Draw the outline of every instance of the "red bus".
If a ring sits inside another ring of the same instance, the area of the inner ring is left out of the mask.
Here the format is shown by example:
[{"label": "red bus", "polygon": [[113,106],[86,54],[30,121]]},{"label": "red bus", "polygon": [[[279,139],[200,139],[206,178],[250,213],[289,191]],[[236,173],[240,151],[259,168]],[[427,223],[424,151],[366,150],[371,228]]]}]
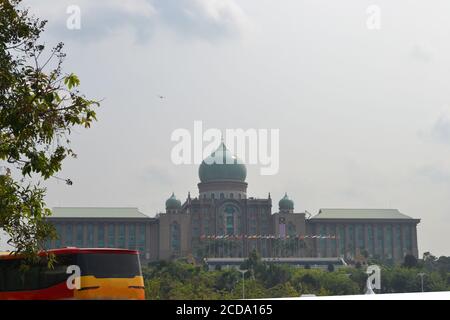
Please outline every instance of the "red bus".
[{"label": "red bus", "polygon": [[[24,261],[23,257],[9,253],[0,253],[0,299],[29,300],[42,299],[46,300],[63,299],[135,299],[140,300],[145,299],[145,292],[138,251],[133,250],[102,248],[94,248],[70,248],[54,249],[39,253],[40,259],[39,263],[28,265],[24,268],[20,267]],[[51,269],[47,267],[47,253],[54,253],[56,261]],[[79,282],[71,280],[78,278]]]}]

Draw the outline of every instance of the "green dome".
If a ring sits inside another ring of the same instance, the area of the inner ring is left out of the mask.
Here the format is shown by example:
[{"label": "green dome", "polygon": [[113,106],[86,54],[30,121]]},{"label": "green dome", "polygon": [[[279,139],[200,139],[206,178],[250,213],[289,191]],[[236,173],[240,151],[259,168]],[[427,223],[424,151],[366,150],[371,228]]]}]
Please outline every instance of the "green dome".
[{"label": "green dome", "polygon": [[199,177],[201,182],[221,181],[228,180],[239,181],[244,182],[246,178],[247,172],[246,167],[243,162],[231,153],[222,142],[218,149],[205,159],[204,159],[199,168]]},{"label": "green dome", "polygon": [[293,210],[294,208],[294,202],[288,198],[287,193],[286,193],[284,197],[279,201],[279,209],[282,210]]},{"label": "green dome", "polygon": [[171,196],[167,201],[166,199],[166,209],[180,209],[181,207],[181,201],[176,198],[173,192]]}]

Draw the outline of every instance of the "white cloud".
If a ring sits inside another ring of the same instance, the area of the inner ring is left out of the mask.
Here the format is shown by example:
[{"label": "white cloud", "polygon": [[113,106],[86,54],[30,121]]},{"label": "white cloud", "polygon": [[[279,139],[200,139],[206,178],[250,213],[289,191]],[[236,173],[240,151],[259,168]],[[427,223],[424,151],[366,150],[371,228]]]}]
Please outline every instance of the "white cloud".
[{"label": "white cloud", "polygon": [[23,2],[23,6],[30,7],[31,11],[41,18],[47,20],[60,22],[65,20],[67,17],[66,9],[70,6],[78,6],[81,10],[82,20],[84,16],[91,17],[96,17],[100,20],[105,16],[112,13],[118,13],[124,16],[122,18],[133,17],[145,17],[150,19],[155,15],[156,11],[152,4],[147,0],[129,0],[125,1],[117,0],[100,1],[80,0],[60,0],[56,2],[49,0],[40,1],[32,0],[28,0]]},{"label": "white cloud", "polygon": [[434,56],[434,51],[429,45],[422,43],[418,43],[414,44],[411,50],[411,55],[414,59],[425,62],[428,62],[432,60]]},{"label": "white cloud", "polygon": [[[151,34],[156,28],[163,27],[167,28],[183,35],[213,40],[226,36],[240,34],[248,24],[247,17],[239,5],[233,0],[114,0],[102,1],[80,0],[60,0],[56,2],[51,0],[27,0],[24,5],[30,6],[32,11],[39,17],[49,20],[49,32],[78,39],[98,39],[125,28],[131,28],[141,40],[149,39]],[[81,30],[73,31],[65,28],[67,16],[66,8],[73,5],[79,6],[81,11]]]},{"label": "white cloud", "polygon": [[435,164],[432,165],[425,165],[421,167],[416,172],[420,175],[419,176],[427,178],[430,182],[436,184],[440,185],[444,184],[445,185],[450,186],[450,172],[442,166]]},{"label": "white cloud", "polygon": [[435,140],[442,143],[449,144],[450,144],[450,110],[447,109],[441,113],[433,125],[431,131],[431,137]]},{"label": "white cloud", "polygon": [[450,107],[444,107],[439,113],[434,115],[428,123],[427,128],[417,131],[418,138],[425,142],[435,144],[445,144],[450,145]]},{"label": "white cloud", "polygon": [[[204,34],[208,32],[212,27],[215,31],[230,32],[239,32],[244,28],[247,23],[247,19],[242,9],[234,1],[218,0],[181,0],[175,1],[175,5],[167,5],[173,0],[157,0],[155,3],[159,9],[164,10],[169,7],[172,9],[166,17],[170,23],[174,26],[181,22],[187,26],[192,30],[196,30]],[[172,18],[182,18],[179,22],[173,21]]]}]

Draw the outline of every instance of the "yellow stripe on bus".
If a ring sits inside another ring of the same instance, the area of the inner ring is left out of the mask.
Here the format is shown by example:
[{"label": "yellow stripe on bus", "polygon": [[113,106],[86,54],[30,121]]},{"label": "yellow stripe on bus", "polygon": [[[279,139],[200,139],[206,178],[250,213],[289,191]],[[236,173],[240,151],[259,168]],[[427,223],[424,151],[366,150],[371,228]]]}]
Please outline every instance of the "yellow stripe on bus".
[{"label": "yellow stripe on bus", "polygon": [[142,276],[137,276],[133,278],[97,278],[93,276],[81,276],[81,285],[80,289],[74,291],[74,299],[132,299],[141,300],[145,299],[144,281]]}]

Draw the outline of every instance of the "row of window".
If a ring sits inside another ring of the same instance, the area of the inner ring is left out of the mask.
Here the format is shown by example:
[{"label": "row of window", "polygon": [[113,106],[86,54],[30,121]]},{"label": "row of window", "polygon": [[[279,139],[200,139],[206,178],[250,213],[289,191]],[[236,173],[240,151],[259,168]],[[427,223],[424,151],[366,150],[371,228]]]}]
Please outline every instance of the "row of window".
[{"label": "row of window", "polygon": [[[241,234],[241,216],[235,212],[225,212],[225,214],[220,214],[218,219],[224,220],[224,227],[220,226],[219,227],[220,232],[227,234]],[[203,219],[201,220],[197,217],[195,217],[192,222],[192,234],[193,238],[201,236],[201,229],[204,235],[210,235],[212,230],[210,227],[210,219]],[[257,220],[255,216],[251,216],[248,220],[248,234],[255,234],[260,233],[263,234],[268,234],[270,229],[267,219],[262,219],[259,224],[260,229],[259,233],[257,226],[258,226]]]},{"label": "row of window", "polygon": [[[404,251],[408,252],[412,252],[412,227],[407,225],[404,229],[404,241],[402,242],[402,225],[393,225],[379,226],[367,225],[367,245],[365,239],[365,225],[348,225],[347,232],[344,225],[332,225],[328,227],[321,225],[317,228],[319,234],[324,235],[328,234],[337,235],[337,239],[319,239],[319,252],[322,256],[326,256],[327,246],[330,246],[331,254],[335,254],[338,246],[339,250],[338,255],[345,256],[349,254],[354,255],[359,251],[366,250],[371,255],[385,256],[393,259],[395,253],[400,256],[404,255]],[[395,249],[394,246],[394,238],[395,240]]]},{"label": "row of window", "polygon": [[[101,247],[137,249],[142,252],[144,252],[146,248],[146,229],[144,224],[137,225],[135,224],[91,224],[93,223],[62,224],[56,223],[55,228],[58,235],[58,239],[54,241],[53,246],[51,242],[46,243],[48,248],[57,248],[70,246],[83,247]],[[126,228],[128,225],[128,239],[126,239]]]},{"label": "row of window", "polygon": [[[219,198],[221,199],[225,199],[225,193],[220,193]],[[234,199],[234,193],[230,193],[229,195],[229,199]],[[242,199],[242,194],[240,193],[237,194],[237,199]],[[211,193],[211,199],[215,199],[215,194],[213,193]],[[204,194],[203,197],[205,199],[207,199],[207,194]]]}]

